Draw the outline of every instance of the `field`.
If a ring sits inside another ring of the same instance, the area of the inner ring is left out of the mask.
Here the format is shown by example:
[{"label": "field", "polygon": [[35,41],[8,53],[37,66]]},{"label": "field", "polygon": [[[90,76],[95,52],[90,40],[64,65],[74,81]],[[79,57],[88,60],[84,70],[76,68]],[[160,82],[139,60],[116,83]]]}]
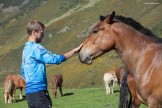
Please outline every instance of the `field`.
[{"label": "field", "polygon": [[[118,108],[119,98],[119,89],[117,86],[114,90],[115,93],[108,96],[105,95],[105,88],[103,87],[99,87],[101,88],[92,88],[74,89],[63,89],[64,96],[62,97],[61,98],[59,93],[57,94],[57,98],[53,98],[52,91],[50,88],[49,92],[52,99],[53,107],[54,108],[89,108]],[[1,95],[0,102],[0,108],[27,108],[27,104],[26,100],[20,101],[19,98],[19,94],[17,89],[16,100],[14,103],[10,104],[5,104],[4,101],[4,97],[3,99]],[[1,87],[0,89],[0,94],[4,93],[3,92],[3,90]],[[147,108],[143,105],[141,105],[140,108]]]},{"label": "field", "polygon": [[[45,32],[45,36],[42,45],[46,48],[53,53],[62,54],[76,47],[85,40],[89,33],[92,29],[99,21],[99,15],[104,15],[105,16],[109,14],[113,11],[115,11],[117,15],[121,15],[135,20],[145,27],[149,29],[156,35],[162,38],[162,14],[158,13],[162,10],[162,0],[0,0],[0,44],[0,76],[0,96],[1,94],[0,103],[0,108],[27,108],[27,104],[26,99],[22,101],[18,100],[18,90],[16,97],[16,102],[12,104],[5,104],[4,102],[2,85],[7,75],[11,73],[16,74],[21,74],[22,51],[27,40],[27,36],[26,31],[27,23],[32,20],[38,20],[44,23],[46,27]],[[64,87],[63,91],[66,96],[60,97],[58,94],[58,98],[52,98],[54,108],[118,108],[119,98],[118,88],[116,88],[115,93],[116,94],[107,96],[105,94],[105,89],[102,84],[103,84],[103,76],[105,72],[113,71],[120,66],[124,64],[115,51],[111,51],[98,58],[94,61],[92,65],[81,64],[78,59],[78,55],[76,54],[71,58],[67,61],[59,65],[47,65],[47,77],[49,84],[49,88],[50,96],[52,97],[51,83],[53,78],[52,76],[57,73],[61,73],[64,78]],[[143,104],[140,108],[146,108]],[[69,89],[74,88],[76,89]]]}]

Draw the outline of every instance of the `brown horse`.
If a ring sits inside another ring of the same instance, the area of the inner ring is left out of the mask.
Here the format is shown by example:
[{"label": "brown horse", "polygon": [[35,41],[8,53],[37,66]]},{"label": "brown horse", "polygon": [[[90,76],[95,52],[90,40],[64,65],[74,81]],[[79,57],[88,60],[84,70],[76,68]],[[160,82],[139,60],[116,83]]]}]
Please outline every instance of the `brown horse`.
[{"label": "brown horse", "polygon": [[60,95],[63,96],[62,87],[63,79],[62,74],[55,74],[53,77],[52,86],[53,90],[53,94],[55,98],[57,94],[57,89],[59,86]]},{"label": "brown horse", "polygon": [[[6,78],[4,85],[4,88],[6,88],[6,82],[9,81],[11,82],[10,86],[12,83],[12,88],[14,89],[10,90],[12,92],[10,93],[14,101],[14,96],[16,92],[16,89],[20,89],[20,99],[23,99],[22,94],[22,89],[25,89],[26,87],[26,83],[23,77],[20,75],[9,74]],[[3,93],[6,93],[6,89],[5,92]]]},{"label": "brown horse", "polygon": [[137,91],[137,95],[138,99],[150,108],[162,108],[162,80],[161,82],[162,76],[162,39],[156,36],[149,30],[145,28],[140,24],[134,20],[130,18],[126,18],[122,16],[115,16],[115,12],[112,12],[112,14],[105,17],[100,17],[101,22],[96,25],[90,33],[86,40],[85,40],[81,49],[79,53],[79,58],[82,63],[90,64],[92,63],[92,59],[94,59],[111,50],[115,50],[123,62],[123,63],[126,67],[126,68],[133,78],[135,83],[135,86]]},{"label": "brown horse", "polygon": [[[130,92],[130,98],[128,108],[132,107],[135,108],[139,108],[139,107],[141,103],[137,96],[136,92],[136,88],[135,83],[133,77],[129,74],[128,73],[127,81],[126,79],[128,86],[128,88]],[[122,80],[123,77],[126,71],[124,66],[120,66],[122,67],[117,68],[115,72],[115,74],[118,80],[119,86],[121,84]]]}]

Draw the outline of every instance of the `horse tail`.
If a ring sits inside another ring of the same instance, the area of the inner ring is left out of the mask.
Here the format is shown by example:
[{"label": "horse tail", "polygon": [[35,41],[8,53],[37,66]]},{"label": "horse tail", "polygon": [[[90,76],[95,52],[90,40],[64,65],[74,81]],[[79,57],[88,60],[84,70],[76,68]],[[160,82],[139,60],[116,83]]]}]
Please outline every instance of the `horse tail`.
[{"label": "horse tail", "polygon": [[128,108],[128,102],[129,90],[127,82],[128,72],[126,71],[123,76],[122,78],[120,90],[120,97],[119,108]]},{"label": "horse tail", "polygon": [[7,80],[5,83],[5,92],[9,93],[10,92],[12,88],[12,84],[11,80]]},{"label": "horse tail", "polygon": [[4,91],[5,103],[12,103],[12,96],[11,98],[12,94],[12,88],[13,90],[12,85],[12,80],[8,79],[5,81],[4,87],[5,93]]},{"label": "horse tail", "polygon": [[130,99],[128,104],[128,108],[135,108],[135,107],[132,101],[132,95],[130,95]]}]

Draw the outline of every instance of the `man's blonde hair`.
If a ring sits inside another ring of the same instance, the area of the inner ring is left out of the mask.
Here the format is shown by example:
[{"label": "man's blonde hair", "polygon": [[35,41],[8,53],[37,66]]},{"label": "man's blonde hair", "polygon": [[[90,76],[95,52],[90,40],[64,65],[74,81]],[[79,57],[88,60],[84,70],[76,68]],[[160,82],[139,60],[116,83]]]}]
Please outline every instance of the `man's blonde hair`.
[{"label": "man's blonde hair", "polygon": [[39,21],[32,21],[28,23],[27,32],[29,36],[32,35],[32,31],[38,31],[42,29],[43,31],[45,28],[45,27],[43,23]]}]

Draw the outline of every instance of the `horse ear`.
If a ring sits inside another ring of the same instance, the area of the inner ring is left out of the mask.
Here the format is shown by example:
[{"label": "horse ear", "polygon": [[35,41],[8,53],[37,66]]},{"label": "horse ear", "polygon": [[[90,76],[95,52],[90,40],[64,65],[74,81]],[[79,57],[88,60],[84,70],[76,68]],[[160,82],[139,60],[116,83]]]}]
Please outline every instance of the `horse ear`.
[{"label": "horse ear", "polygon": [[100,14],[100,21],[102,21],[106,19],[106,17],[105,16],[101,16]]},{"label": "horse ear", "polygon": [[109,17],[108,22],[110,25],[112,23],[113,19],[115,16],[115,11],[113,11]]}]

